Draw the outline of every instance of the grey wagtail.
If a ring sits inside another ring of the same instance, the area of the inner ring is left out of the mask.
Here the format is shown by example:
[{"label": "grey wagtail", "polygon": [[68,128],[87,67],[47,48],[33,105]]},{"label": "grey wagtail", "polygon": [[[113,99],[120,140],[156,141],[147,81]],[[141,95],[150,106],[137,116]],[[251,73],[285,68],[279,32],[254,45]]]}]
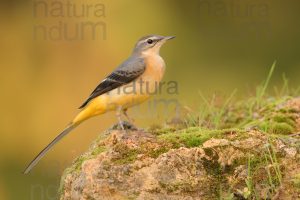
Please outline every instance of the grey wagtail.
[{"label": "grey wagtail", "polygon": [[[121,128],[124,129],[121,119],[121,112],[129,119],[129,118],[126,112],[128,108],[146,101],[156,90],[165,72],[165,62],[159,54],[161,46],[168,40],[175,38],[172,36],[148,35],[138,40],[130,57],[118,67],[99,84],[84,103],[80,107],[81,110],[70,124],[49,144],[33,159],[23,173],[28,174],[31,170],[52,147],[72,130],[84,121],[92,117],[105,113],[109,111],[116,110],[118,120]],[[131,92],[127,92],[130,87]]]}]

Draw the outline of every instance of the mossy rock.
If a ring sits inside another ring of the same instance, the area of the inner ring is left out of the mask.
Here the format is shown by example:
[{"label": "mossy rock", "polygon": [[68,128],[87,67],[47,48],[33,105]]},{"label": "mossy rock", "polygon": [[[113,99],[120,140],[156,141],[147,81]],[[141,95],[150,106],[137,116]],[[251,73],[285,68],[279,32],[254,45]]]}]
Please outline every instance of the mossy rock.
[{"label": "mossy rock", "polygon": [[269,133],[274,134],[287,135],[293,133],[295,130],[295,128],[289,124],[285,122],[278,122],[270,121],[268,122],[264,122],[260,124],[260,129]]}]

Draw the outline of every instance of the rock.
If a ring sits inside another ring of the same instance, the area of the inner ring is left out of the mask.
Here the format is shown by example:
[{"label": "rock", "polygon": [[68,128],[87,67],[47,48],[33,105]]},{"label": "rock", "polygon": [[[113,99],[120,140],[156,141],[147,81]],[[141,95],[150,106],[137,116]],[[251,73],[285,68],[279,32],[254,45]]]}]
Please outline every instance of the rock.
[{"label": "rock", "polygon": [[[126,199],[130,198],[143,199],[198,199],[198,197],[208,193],[210,189],[206,183],[212,179],[207,174],[202,159],[209,159],[202,148],[181,148],[163,153],[155,159],[150,152],[160,148],[162,144],[158,141],[154,139],[145,137],[146,134],[140,134],[137,132],[126,133],[113,131],[111,135],[102,143],[112,145],[110,151],[100,153],[95,158],[89,159],[83,162],[80,171],[74,171],[66,175],[63,181],[63,191],[61,199],[86,199],[90,198],[95,199]],[[137,156],[133,159],[128,159],[131,155],[132,150],[136,151]],[[186,192],[192,193],[187,196]],[[118,151],[122,148],[122,152]],[[142,148],[147,146],[147,149]],[[116,137],[118,141],[115,141]]]},{"label": "rock", "polygon": [[244,140],[237,140],[233,142],[232,141],[232,145],[238,148],[247,149],[252,149],[261,144],[262,144],[262,141],[260,139],[254,138],[248,138]]},{"label": "rock", "polygon": [[207,141],[203,144],[203,148],[211,148],[215,147],[226,146],[230,144],[230,143],[228,140],[224,139],[215,139],[213,138]]},{"label": "rock", "polygon": [[286,156],[290,158],[294,158],[295,157],[297,153],[297,149],[295,147],[291,147],[289,148],[284,148],[284,150],[286,154]]}]

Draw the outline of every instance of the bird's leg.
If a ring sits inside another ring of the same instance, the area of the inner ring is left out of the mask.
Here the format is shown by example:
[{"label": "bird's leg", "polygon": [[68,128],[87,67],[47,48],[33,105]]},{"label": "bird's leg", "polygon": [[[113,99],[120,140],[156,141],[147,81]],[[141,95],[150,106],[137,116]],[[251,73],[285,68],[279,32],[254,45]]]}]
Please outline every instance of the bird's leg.
[{"label": "bird's leg", "polygon": [[119,125],[123,131],[124,130],[125,130],[122,122],[121,115],[122,108],[123,107],[119,106],[116,111],[116,115],[118,120]]},{"label": "bird's leg", "polygon": [[128,116],[127,112],[127,108],[125,109],[123,109],[123,113],[124,115],[133,126],[134,124],[134,119]]}]

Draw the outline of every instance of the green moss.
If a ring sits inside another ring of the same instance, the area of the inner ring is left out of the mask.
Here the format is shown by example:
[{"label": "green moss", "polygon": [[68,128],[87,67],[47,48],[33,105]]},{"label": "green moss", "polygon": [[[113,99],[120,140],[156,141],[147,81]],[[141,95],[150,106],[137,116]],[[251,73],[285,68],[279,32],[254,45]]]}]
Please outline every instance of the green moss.
[{"label": "green moss", "polygon": [[291,180],[294,186],[300,189],[300,173],[298,174],[297,174],[291,179],[293,180]]},{"label": "green moss", "polygon": [[82,165],[84,161],[94,158],[94,157],[103,152],[107,149],[106,148],[105,146],[96,146],[92,148],[88,151],[88,152],[82,155],[81,155],[74,160],[71,167],[69,168],[69,172],[72,173],[73,171],[77,171],[81,170]]},{"label": "green moss", "polygon": [[273,117],[273,121],[281,123],[286,123],[293,127],[296,127],[296,123],[293,117],[287,114],[286,115],[280,114],[278,114]]},{"label": "green moss", "polygon": [[155,128],[151,127],[149,130],[149,132],[151,132],[153,134],[158,136],[161,135],[174,132],[177,130],[173,128]]},{"label": "green moss", "polygon": [[105,151],[106,151],[106,147],[104,146],[98,146],[98,147],[93,149],[91,153],[92,156],[95,156]]},{"label": "green moss", "polygon": [[103,146],[98,146],[100,147],[97,147],[88,152],[88,153],[81,155],[74,160],[71,167],[67,168],[64,172],[65,176],[71,173],[75,173],[80,172],[80,171],[82,168],[82,164],[87,160],[93,159],[95,157],[106,150],[107,149]]},{"label": "green moss", "polygon": [[128,152],[127,152],[125,156],[124,154],[124,157],[114,160],[113,161],[114,163],[122,165],[125,164],[131,163],[135,161],[136,160],[139,153],[135,150],[133,150]]},{"label": "green moss", "polygon": [[158,149],[153,149],[149,151],[148,155],[152,158],[156,158],[160,156],[162,154],[168,152],[170,148],[169,148],[165,146],[161,146],[163,147],[159,147]]},{"label": "green moss", "polygon": [[59,194],[62,194],[64,190],[64,181],[66,177],[70,174],[79,173],[82,166],[82,163],[89,158],[85,155],[81,155],[81,156],[77,158],[74,160],[72,165],[64,170],[63,174],[61,178],[59,190]]},{"label": "green moss", "polygon": [[283,108],[279,110],[279,112],[287,114],[285,113],[298,113],[298,110],[297,110],[293,108]]},{"label": "green moss", "polygon": [[196,147],[201,145],[205,142],[211,138],[220,138],[224,133],[231,132],[234,130],[232,129],[216,130],[212,130],[202,129],[198,127],[190,127],[190,128],[182,130],[178,132],[173,132],[165,134],[159,136],[159,139],[169,142],[173,145],[174,148],[182,146],[189,147]]},{"label": "green moss", "polygon": [[280,122],[268,121],[260,124],[260,126],[259,126],[261,130],[268,132],[272,134],[280,134],[285,135],[293,133],[293,131],[296,129],[289,124],[284,122]]},{"label": "green moss", "polygon": [[152,158],[156,158],[160,156],[162,154],[169,151],[170,147],[167,145],[162,143],[158,148],[154,148],[154,149],[150,147],[145,144],[141,144],[139,149],[129,149],[125,144],[119,143],[115,149],[119,154],[119,155],[117,158],[113,159],[113,162],[117,164],[128,164],[134,162],[139,154],[144,154]]},{"label": "green moss", "polygon": [[61,178],[59,190],[59,194],[61,194],[63,192],[64,188],[63,189],[64,181],[65,179],[68,174],[79,173],[82,167],[82,165],[84,162],[85,161],[93,158],[106,150],[106,148],[105,146],[101,146],[93,145],[88,152],[78,157],[73,161],[71,166],[70,167],[65,169],[63,174]]},{"label": "green moss", "polygon": [[136,160],[137,156],[140,152],[138,149],[133,149],[129,148],[126,144],[122,143],[117,143],[113,148],[114,151],[118,153],[117,157],[115,157],[112,161],[117,164],[126,164],[131,163]]},{"label": "green moss", "polygon": [[81,170],[83,162],[91,158],[91,156],[89,155],[81,155],[80,157],[76,158],[76,159],[73,164],[73,168],[76,172],[77,171]]},{"label": "green moss", "polygon": [[265,109],[261,114],[265,117],[259,120],[261,121],[256,122],[258,127],[262,130],[271,134],[280,134],[284,135],[289,134],[295,131],[296,123],[292,113],[290,109],[287,108],[278,110],[270,109],[272,110]]}]

